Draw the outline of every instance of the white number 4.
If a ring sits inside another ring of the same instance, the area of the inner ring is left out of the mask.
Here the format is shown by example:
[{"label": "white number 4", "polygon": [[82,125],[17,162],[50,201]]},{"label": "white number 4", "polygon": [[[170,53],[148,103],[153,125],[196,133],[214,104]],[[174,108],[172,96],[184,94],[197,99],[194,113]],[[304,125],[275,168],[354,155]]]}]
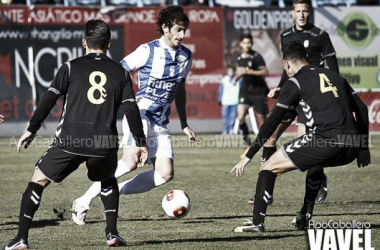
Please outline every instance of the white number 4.
[{"label": "white number 4", "polygon": [[[332,91],[335,97],[339,97],[338,95],[336,86],[333,86],[329,79],[328,78],[324,73],[320,73],[322,74],[319,74],[320,80],[320,87],[321,93],[325,93],[331,91]],[[329,86],[326,86],[326,82],[327,84]]]}]

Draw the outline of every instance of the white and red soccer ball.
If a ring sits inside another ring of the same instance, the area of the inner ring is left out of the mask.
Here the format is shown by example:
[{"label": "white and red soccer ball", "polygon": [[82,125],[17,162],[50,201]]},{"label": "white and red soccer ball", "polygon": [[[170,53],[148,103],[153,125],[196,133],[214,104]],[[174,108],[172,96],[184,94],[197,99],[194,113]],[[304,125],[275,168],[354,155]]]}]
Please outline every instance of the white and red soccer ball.
[{"label": "white and red soccer ball", "polygon": [[191,204],[189,196],[183,191],[181,190],[169,190],[171,191],[167,192],[163,198],[162,203],[162,207],[164,211],[169,217],[174,218],[181,218],[187,215],[190,210]]}]

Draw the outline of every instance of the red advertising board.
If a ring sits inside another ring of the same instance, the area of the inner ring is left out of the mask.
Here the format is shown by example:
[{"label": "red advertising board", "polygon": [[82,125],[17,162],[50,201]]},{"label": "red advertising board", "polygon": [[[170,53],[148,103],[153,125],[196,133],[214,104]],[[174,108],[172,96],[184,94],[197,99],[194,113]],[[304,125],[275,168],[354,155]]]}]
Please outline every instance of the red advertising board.
[{"label": "red advertising board", "polygon": [[[199,119],[210,119],[221,118],[220,109],[218,105],[218,90],[219,84],[223,75],[223,12],[221,8],[198,8],[191,7],[184,9],[190,18],[190,26],[186,33],[186,37],[183,44],[193,52],[193,64],[192,69],[187,79],[187,112],[188,118]],[[155,23],[155,19],[157,8],[143,9],[139,10],[148,12],[140,14],[146,18],[126,23],[124,27],[125,47],[125,55],[129,54],[141,44],[159,37],[156,32],[157,27]],[[171,118],[176,118],[176,110],[173,108]]]},{"label": "red advertising board", "polygon": [[[0,10],[0,58],[2,62],[0,69],[0,98],[1,102],[0,111],[5,114],[9,122],[25,121],[29,119],[34,107],[34,102],[38,101],[46,90],[59,67],[65,62],[85,54],[81,46],[82,32],[86,21],[92,19],[103,19],[109,23],[112,31],[111,49],[108,54],[116,61],[120,61],[123,57],[137,48],[140,44],[148,42],[159,37],[156,32],[156,16],[159,8],[113,8],[106,9],[71,7],[35,7],[30,9],[26,7],[2,6]],[[194,8],[185,8],[191,22],[184,43],[193,53],[193,66],[187,81],[188,118],[198,119],[221,118],[217,102],[217,89],[223,74],[223,12],[221,8]],[[49,118],[51,120],[58,119],[62,107],[58,104]],[[174,108],[172,118],[176,113]]]},{"label": "red advertising board", "polygon": [[[103,19],[110,24],[112,32],[111,48],[108,55],[118,62],[126,55],[134,50],[141,44],[157,38],[155,19],[159,8],[113,8],[107,9],[71,7],[38,7],[30,8],[22,6],[0,6],[0,111],[6,118],[8,122],[25,122],[30,118],[34,108],[34,104],[45,92],[58,68],[65,62],[85,54],[81,45],[82,33],[85,22],[90,19]],[[184,43],[193,53],[193,66],[187,81],[188,117],[194,119],[220,119],[220,108],[217,103],[217,92],[220,81],[224,73],[224,61],[230,61],[236,51],[234,44],[240,33],[248,31],[256,35],[256,46],[265,46],[271,44],[270,49],[260,50],[261,47],[256,47],[264,56],[271,69],[271,78],[276,78],[282,70],[273,63],[277,60],[275,44],[280,31],[289,25],[291,18],[287,9],[250,9],[190,7],[185,9],[191,21]],[[370,131],[380,131],[380,93],[376,92],[358,93],[369,108]],[[54,121],[59,118],[62,107],[61,100],[51,113],[49,119]],[[174,108],[171,117],[176,119],[176,112]],[[269,100],[270,107],[274,105],[274,100]],[[269,17],[276,17],[270,23]],[[268,56],[271,50],[275,56]],[[294,132],[294,126],[289,129]]]},{"label": "red advertising board", "polygon": [[361,93],[358,93],[358,94],[362,101],[366,104],[368,108],[369,122],[369,130],[373,132],[379,132],[380,130],[380,92],[365,92]]}]

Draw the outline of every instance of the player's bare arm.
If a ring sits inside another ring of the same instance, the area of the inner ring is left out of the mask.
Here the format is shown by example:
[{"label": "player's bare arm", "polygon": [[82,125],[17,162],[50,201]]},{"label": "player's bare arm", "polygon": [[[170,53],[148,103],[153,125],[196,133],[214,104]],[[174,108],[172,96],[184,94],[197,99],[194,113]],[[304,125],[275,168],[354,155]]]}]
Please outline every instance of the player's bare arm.
[{"label": "player's bare arm", "polygon": [[189,127],[187,123],[186,108],[186,94],[185,81],[182,81],[178,90],[176,94],[175,101],[176,106],[181,125],[181,127],[183,131],[189,138],[190,142],[194,142],[196,139],[196,135],[194,131]]},{"label": "player's bare arm", "polygon": [[235,172],[237,177],[242,176],[244,173],[244,169],[246,166],[246,165],[252,160],[246,157],[245,157],[242,159],[232,168],[231,173]]},{"label": "player's bare arm", "polygon": [[24,147],[26,150],[32,141],[33,141],[35,134],[32,133],[28,131],[26,131],[20,138],[17,145],[17,153],[20,153],[20,150],[23,144],[25,143]]},{"label": "player's bare arm", "polygon": [[[26,149],[33,140],[36,133],[40,128],[42,123],[47,117],[59,98],[60,94],[56,94],[53,90],[49,89],[44,95],[39,104],[34,112],[27,130],[20,138],[17,145],[17,153],[20,153],[20,150],[23,144],[25,143],[24,149],[25,148]],[[65,70],[66,65],[64,65],[60,68],[60,72],[64,72]]]}]

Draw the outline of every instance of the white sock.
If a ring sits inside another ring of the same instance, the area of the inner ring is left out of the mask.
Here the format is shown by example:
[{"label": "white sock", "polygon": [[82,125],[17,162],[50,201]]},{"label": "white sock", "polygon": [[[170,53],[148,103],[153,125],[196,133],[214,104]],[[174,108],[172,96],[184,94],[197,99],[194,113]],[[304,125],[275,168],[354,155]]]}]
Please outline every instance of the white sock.
[{"label": "white sock", "polygon": [[[90,206],[91,202],[95,198],[100,194],[101,190],[101,182],[94,182],[89,188],[84,195],[78,198],[77,201],[80,204],[84,206]],[[115,172],[115,177],[117,178],[125,174],[130,172],[130,169],[123,160],[119,159],[117,168]]]},{"label": "white sock", "polygon": [[166,180],[162,178],[158,172],[154,170],[150,170],[139,174],[134,177],[131,179],[121,183],[119,185],[120,194],[124,194],[126,195],[130,194],[134,194],[146,192],[156,187],[163,185],[166,181]]},{"label": "white sock", "polygon": [[128,167],[126,163],[121,159],[118,161],[118,165],[117,168],[115,172],[115,177],[118,178],[125,174],[131,172],[130,167]]},{"label": "white sock", "polygon": [[93,183],[88,189],[85,194],[84,194],[76,200],[81,206],[87,206],[89,207],[93,199],[99,195],[101,190],[101,182],[93,182]]}]

